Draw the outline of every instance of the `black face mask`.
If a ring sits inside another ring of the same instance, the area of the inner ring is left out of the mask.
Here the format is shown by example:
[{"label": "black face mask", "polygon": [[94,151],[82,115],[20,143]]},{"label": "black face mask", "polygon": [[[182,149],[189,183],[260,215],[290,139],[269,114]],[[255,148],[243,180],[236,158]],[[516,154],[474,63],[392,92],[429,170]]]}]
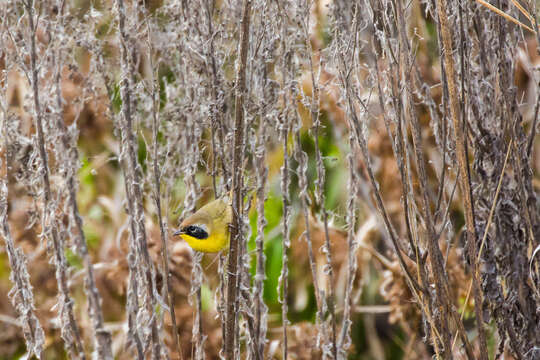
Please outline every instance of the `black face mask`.
[{"label": "black face mask", "polygon": [[182,229],[182,233],[186,234],[193,237],[201,240],[204,239],[208,238],[209,234],[201,227],[195,225],[191,225]]}]

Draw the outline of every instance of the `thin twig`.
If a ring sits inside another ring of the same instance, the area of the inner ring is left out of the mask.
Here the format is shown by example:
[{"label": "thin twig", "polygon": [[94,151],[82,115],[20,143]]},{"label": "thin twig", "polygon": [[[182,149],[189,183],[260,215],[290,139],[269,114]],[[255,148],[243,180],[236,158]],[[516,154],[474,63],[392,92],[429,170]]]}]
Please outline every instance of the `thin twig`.
[{"label": "thin twig", "polygon": [[356,206],[357,176],[353,153],[354,149],[354,136],[352,130],[349,135],[349,143],[351,152],[348,156],[349,177],[347,187],[349,194],[347,202],[347,213],[346,217],[347,231],[347,265],[346,286],[345,290],[343,318],[339,343],[339,349],[343,351],[342,358],[345,359],[347,355],[345,351],[350,345],[351,341],[350,334],[352,323],[351,316],[353,304],[352,293],[357,270],[356,250],[358,249],[358,245],[355,234]]},{"label": "thin twig", "polygon": [[528,18],[530,22],[534,24],[534,17],[526,11],[520,3],[516,0],[511,0],[511,1],[518,9],[524,16]]},{"label": "thin twig", "polygon": [[476,0],[478,3],[484,6],[490,10],[501,16],[509,21],[510,21],[524,28],[534,34],[535,32],[532,28],[522,23],[518,20],[511,16],[505,13],[496,7],[490,4],[483,0]]},{"label": "thin twig", "polygon": [[279,279],[279,282],[281,290],[280,299],[282,311],[282,328],[283,332],[282,345],[282,355],[283,359],[288,359],[288,340],[287,336],[288,318],[288,250],[290,246],[290,233],[289,229],[290,225],[290,200],[289,187],[290,183],[289,174],[289,162],[287,145],[289,133],[289,128],[287,123],[285,123],[282,135],[283,141],[283,165],[281,169],[281,188],[283,199],[283,230],[282,253],[282,267]]},{"label": "thin twig", "polygon": [[257,180],[256,193],[257,221],[257,233],[255,238],[257,259],[256,262],[256,273],[254,281],[254,289],[253,293],[255,314],[255,327],[254,332],[256,355],[260,359],[264,359],[264,353],[267,325],[266,320],[267,308],[264,303],[263,294],[263,290],[265,274],[265,267],[264,240],[265,236],[264,231],[267,224],[264,208],[265,194],[265,190],[268,173],[265,162],[266,156],[266,122],[262,113],[260,117],[261,123],[253,158],[255,171]]}]

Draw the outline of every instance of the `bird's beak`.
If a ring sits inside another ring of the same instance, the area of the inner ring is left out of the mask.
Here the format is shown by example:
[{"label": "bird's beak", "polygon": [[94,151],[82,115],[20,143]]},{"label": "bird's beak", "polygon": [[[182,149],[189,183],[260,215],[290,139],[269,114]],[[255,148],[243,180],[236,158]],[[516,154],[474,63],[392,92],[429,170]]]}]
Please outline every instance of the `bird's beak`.
[{"label": "bird's beak", "polygon": [[177,236],[184,233],[182,229],[180,229],[173,233],[174,236]]}]

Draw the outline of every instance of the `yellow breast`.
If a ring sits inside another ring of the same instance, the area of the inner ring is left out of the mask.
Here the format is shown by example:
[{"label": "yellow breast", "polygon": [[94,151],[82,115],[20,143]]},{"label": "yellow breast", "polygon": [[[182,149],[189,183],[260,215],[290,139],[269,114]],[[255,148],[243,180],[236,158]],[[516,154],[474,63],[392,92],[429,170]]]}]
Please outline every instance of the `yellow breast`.
[{"label": "yellow breast", "polygon": [[208,238],[201,240],[186,234],[181,234],[182,239],[186,241],[190,247],[197,251],[201,252],[210,253],[218,252],[228,247],[229,241],[228,230],[227,233],[216,234],[214,235],[211,234]]}]

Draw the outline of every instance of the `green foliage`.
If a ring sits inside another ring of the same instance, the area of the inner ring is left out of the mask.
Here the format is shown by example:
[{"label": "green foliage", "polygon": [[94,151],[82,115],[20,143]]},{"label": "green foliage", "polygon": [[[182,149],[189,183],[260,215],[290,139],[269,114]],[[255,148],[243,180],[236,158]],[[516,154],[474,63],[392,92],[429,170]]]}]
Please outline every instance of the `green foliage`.
[{"label": "green foliage", "polygon": [[138,149],[137,157],[138,162],[140,165],[144,174],[147,170],[147,165],[146,161],[147,157],[147,150],[146,143],[141,135],[138,138],[138,146],[137,151]]},{"label": "green foliage", "polygon": [[111,17],[107,16],[102,19],[102,21],[96,27],[96,33],[95,35],[97,39],[103,39],[107,36],[114,32],[114,28],[111,27],[112,19]]},{"label": "green foliage", "polygon": [[0,279],[8,279],[10,274],[9,261],[6,252],[2,252],[1,254],[0,252]]},{"label": "green foliage", "polygon": [[[293,323],[298,323],[304,321],[308,321],[314,323],[316,319],[317,305],[314,291],[314,287],[312,283],[309,283],[306,288],[301,290],[303,292],[302,296],[307,296],[307,300],[305,308],[300,309],[296,309],[294,306],[289,309],[289,320]],[[289,292],[289,297],[288,301],[291,305],[295,303],[296,298],[299,294],[293,291]],[[294,268],[290,270],[294,272]],[[293,273],[291,277],[295,275]]]},{"label": "green foliage", "polygon": [[[84,224],[83,227],[83,232],[84,232],[88,247],[90,250],[94,250],[98,249],[100,242],[100,238],[99,234],[96,230],[95,226],[88,224]],[[94,206],[91,208],[100,207],[98,206]]]},{"label": "green foliage", "polygon": [[280,307],[278,300],[277,288],[282,265],[282,236],[280,235],[268,241],[265,248],[266,262],[266,278],[264,284],[264,299],[270,311],[275,312],[279,311]]},{"label": "green foliage", "polygon": [[[264,207],[265,215],[267,222],[265,230],[264,250],[266,258],[266,278],[264,282],[264,292],[263,296],[267,306],[271,309],[279,309],[280,305],[278,301],[277,287],[282,265],[282,235],[279,230],[281,221],[283,204],[280,196],[270,191],[265,202]],[[256,251],[255,242],[255,238],[257,231],[257,213],[254,209],[250,215],[251,236],[248,242],[248,247],[249,251]],[[256,272],[256,260],[254,256],[250,271],[253,276]]]},{"label": "green foliage", "polygon": [[112,90],[112,94],[109,94],[109,101],[111,102],[111,106],[114,113],[119,113],[121,109],[122,103],[121,92],[120,83],[115,83],[113,88]]},{"label": "green foliage", "polygon": [[160,65],[158,76],[159,80],[159,88],[160,110],[164,108],[168,100],[166,92],[166,84],[173,83],[176,79],[175,75],[171,68],[165,65]]},{"label": "green foliage", "polygon": [[206,311],[212,308],[213,304],[213,294],[212,290],[208,287],[208,285],[203,283],[201,287],[201,297],[202,311]]},{"label": "green foliage", "polygon": [[86,208],[90,203],[94,201],[97,195],[96,183],[96,179],[95,172],[92,165],[89,161],[87,157],[81,156],[80,160],[81,162],[81,167],[79,171],[79,178],[80,184],[79,191],[77,195],[77,199],[81,208]]},{"label": "green foliage", "polygon": [[66,259],[69,265],[70,266],[78,270],[82,269],[83,267],[82,259],[69,248],[65,248],[65,253]]}]

